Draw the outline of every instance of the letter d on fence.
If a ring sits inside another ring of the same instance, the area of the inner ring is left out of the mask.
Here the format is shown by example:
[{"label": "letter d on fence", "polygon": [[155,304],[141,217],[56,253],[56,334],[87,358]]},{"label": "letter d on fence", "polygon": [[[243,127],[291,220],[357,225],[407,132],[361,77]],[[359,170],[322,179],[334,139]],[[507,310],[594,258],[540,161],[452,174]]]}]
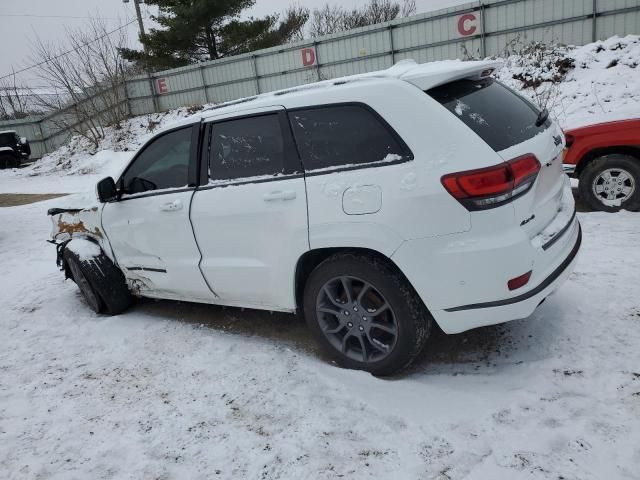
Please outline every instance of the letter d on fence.
[{"label": "letter d on fence", "polygon": [[315,48],[311,47],[312,48],[305,48],[301,50],[302,60],[303,66],[307,67],[310,66],[314,66],[316,63],[316,55]]}]

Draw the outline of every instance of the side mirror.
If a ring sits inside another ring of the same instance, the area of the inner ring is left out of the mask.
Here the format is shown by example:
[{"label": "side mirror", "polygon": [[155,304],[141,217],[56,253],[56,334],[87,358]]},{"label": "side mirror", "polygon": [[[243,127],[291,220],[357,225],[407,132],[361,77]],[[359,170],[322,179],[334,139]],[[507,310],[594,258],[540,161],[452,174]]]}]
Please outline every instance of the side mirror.
[{"label": "side mirror", "polygon": [[20,137],[20,144],[22,145],[26,145],[27,143],[27,138],[25,137]]},{"label": "side mirror", "polygon": [[98,198],[101,203],[104,203],[112,201],[116,199],[118,195],[116,185],[112,177],[107,177],[100,181],[97,185],[97,192]]}]

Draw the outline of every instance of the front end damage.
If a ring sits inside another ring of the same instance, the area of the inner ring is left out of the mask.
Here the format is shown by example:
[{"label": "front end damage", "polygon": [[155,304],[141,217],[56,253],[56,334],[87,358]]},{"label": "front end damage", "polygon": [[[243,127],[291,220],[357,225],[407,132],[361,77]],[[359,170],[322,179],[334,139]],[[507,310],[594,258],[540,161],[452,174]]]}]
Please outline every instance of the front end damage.
[{"label": "front end damage", "polygon": [[109,257],[111,257],[110,250],[106,244],[106,238],[101,226],[101,213],[99,205],[86,208],[53,208],[48,211],[52,221],[52,229],[50,242],[56,246],[56,261],[61,270],[65,272],[65,277],[70,278],[70,273],[65,263],[63,255],[66,246],[73,239],[81,239],[88,240],[99,245],[103,252]]}]

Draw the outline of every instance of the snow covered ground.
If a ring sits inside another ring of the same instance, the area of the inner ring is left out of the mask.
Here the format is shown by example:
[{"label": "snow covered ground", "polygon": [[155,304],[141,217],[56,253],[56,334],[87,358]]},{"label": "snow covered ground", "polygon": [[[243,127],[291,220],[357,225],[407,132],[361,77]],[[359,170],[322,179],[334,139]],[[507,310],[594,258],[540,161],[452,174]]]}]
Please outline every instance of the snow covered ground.
[{"label": "snow covered ground", "polygon": [[585,241],[577,269],[568,282],[528,319],[451,337],[438,334],[431,339],[427,352],[407,375],[387,381],[329,365],[315,349],[303,324],[292,316],[169,302],[140,301],[129,313],[115,317],[96,316],[89,310],[74,283],[65,280],[54,264],[54,248],[45,242],[51,226],[44,210],[59,203],[59,199],[25,206],[0,209],[0,339],[0,477],[13,479],[126,478],[238,478],[567,479],[635,479],[640,465],[640,255],[640,215],[581,213]]},{"label": "snow covered ground", "polygon": [[[569,281],[528,319],[453,336],[435,333],[424,355],[406,375],[385,380],[331,366],[316,349],[303,323],[294,316],[171,302],[140,301],[129,313],[115,317],[96,316],[87,308],[77,288],[56,269],[54,247],[46,243],[51,226],[45,210],[73,199],[59,199],[0,210],[0,479],[278,478],[521,479],[638,479],[640,455],[640,215],[626,212],[616,214],[580,213],[585,238],[579,262]],[[88,192],[98,178],[121,169],[133,150],[152,134],[148,122],[165,124],[188,114],[183,111],[134,119],[118,131],[112,128],[99,153],[91,155],[81,143],[62,149],[27,169],[0,172],[0,192]],[[602,118],[601,104],[639,114],[640,88],[629,76],[640,71],[622,63],[607,69],[601,59],[569,73],[561,91],[569,103],[563,123],[584,117]],[[627,37],[621,50],[610,41],[596,55],[640,55],[638,37]],[[593,100],[588,88],[608,93],[611,102]],[[580,48],[586,59],[595,45]],[[574,93],[581,109],[571,107]]]}]

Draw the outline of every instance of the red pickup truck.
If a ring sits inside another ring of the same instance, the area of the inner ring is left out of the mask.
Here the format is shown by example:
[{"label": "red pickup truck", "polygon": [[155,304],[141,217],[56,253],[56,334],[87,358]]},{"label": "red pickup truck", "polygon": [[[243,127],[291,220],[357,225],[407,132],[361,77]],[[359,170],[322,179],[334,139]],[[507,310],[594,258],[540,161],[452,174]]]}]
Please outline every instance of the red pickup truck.
[{"label": "red pickup truck", "polygon": [[566,145],[563,162],[565,172],[571,176],[579,179],[579,195],[592,209],[613,212],[623,209],[634,211],[640,211],[640,118],[634,119],[596,124],[565,131]]}]

